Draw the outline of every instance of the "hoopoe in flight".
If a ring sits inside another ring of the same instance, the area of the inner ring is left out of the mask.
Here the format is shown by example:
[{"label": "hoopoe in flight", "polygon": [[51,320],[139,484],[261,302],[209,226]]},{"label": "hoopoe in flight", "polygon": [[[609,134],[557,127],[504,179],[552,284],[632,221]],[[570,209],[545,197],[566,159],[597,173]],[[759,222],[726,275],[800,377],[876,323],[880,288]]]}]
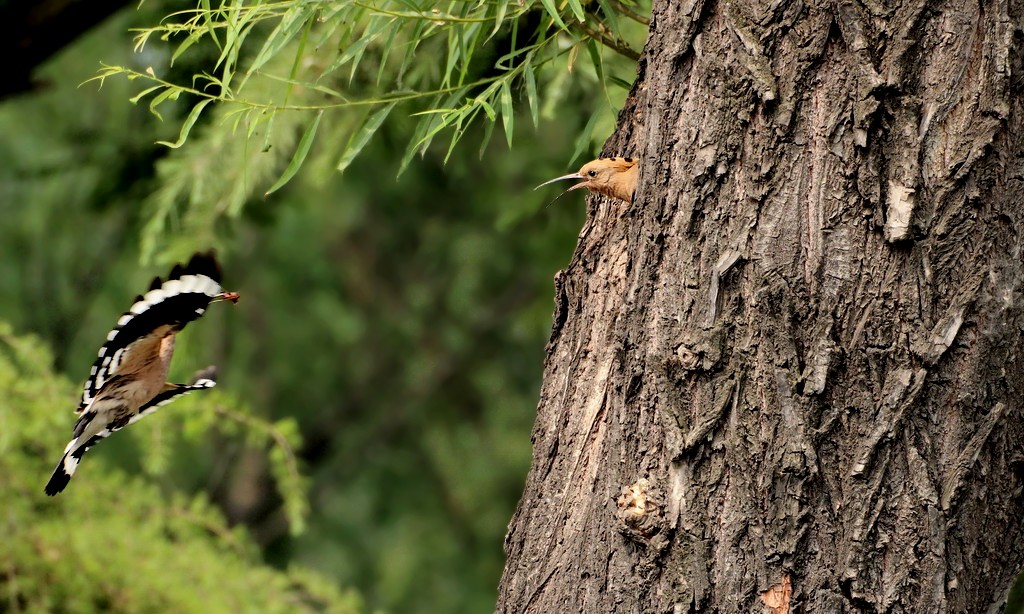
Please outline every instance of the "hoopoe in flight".
[{"label": "hoopoe in flight", "polygon": [[194,254],[186,266],[176,265],[165,282],[155,277],[146,295],[138,296],[130,309],[121,316],[99,351],[84,387],[72,438],[45,488],[46,495],[55,496],[67,486],[82,456],[96,443],[186,393],[216,386],[211,374],[202,373],[189,385],[165,382],[174,349],[175,337],[188,323],[199,318],[211,302],[222,300],[238,301],[238,293],[224,291],[220,285],[220,270],[212,252]]},{"label": "hoopoe in flight", "polygon": [[601,158],[587,163],[577,172],[552,179],[540,185],[536,189],[557,181],[575,179],[583,181],[567,189],[563,194],[576,189],[583,188],[631,203],[634,196],[638,178],[639,167],[637,161],[632,158],[611,157],[613,158]]}]

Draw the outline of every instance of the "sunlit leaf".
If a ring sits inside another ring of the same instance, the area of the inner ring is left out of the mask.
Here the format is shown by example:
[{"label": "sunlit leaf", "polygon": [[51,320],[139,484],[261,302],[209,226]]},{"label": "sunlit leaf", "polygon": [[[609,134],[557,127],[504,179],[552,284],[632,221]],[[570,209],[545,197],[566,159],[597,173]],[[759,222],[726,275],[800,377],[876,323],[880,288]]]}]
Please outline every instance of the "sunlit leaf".
[{"label": "sunlit leaf", "polygon": [[496,120],[497,116],[496,112],[493,107],[486,99],[482,97],[478,97],[475,101],[484,111],[487,117],[490,122],[494,122]]},{"label": "sunlit leaf", "polygon": [[[202,15],[206,29],[197,31],[200,33],[209,33],[209,35],[217,47],[222,49],[223,47],[217,34],[213,19],[213,12],[209,0],[200,0],[199,5],[202,10]],[[177,51],[175,55],[179,55]]]},{"label": "sunlit leaf", "polygon": [[157,85],[145,89],[136,95],[129,99],[132,104],[137,104],[139,100],[143,98],[149,94],[155,91],[159,90],[165,86],[161,85]]},{"label": "sunlit leaf", "polygon": [[433,123],[430,119],[425,118],[417,123],[405,152],[399,164],[398,175],[401,175],[411,162],[414,156],[421,151],[420,144],[424,141],[424,136]]},{"label": "sunlit leaf", "polygon": [[310,149],[315,137],[323,112],[319,111],[313,121],[306,129],[301,139],[291,160],[285,170],[273,186],[264,193],[264,197],[270,195],[288,183],[294,176],[302,165]]},{"label": "sunlit leaf", "polygon": [[566,25],[562,19],[557,8],[554,3],[554,0],[541,0],[541,2],[546,11],[553,21],[559,28],[564,30],[567,29]]},{"label": "sunlit leaf", "polygon": [[271,140],[273,133],[273,129],[274,121],[278,114],[271,109],[268,114],[253,123],[265,123],[265,131],[263,143],[260,149],[261,153],[265,153],[269,152],[272,146]]},{"label": "sunlit leaf", "polygon": [[526,59],[524,69],[524,77],[527,99],[533,123],[536,128],[539,124],[539,108],[536,79],[530,58]]},{"label": "sunlit leaf", "polygon": [[[156,96],[150,101],[149,108],[150,112],[162,120],[162,117],[157,109],[159,105],[168,100],[175,100],[181,95],[181,90],[174,87],[169,87]],[[193,107],[193,111],[186,120],[186,125],[191,118],[193,113],[197,119],[202,107],[212,101],[209,99],[205,99],[200,103],[202,106],[197,105],[198,111]],[[182,133],[186,135],[191,128],[191,123],[186,128],[183,124]],[[194,124],[195,119],[191,120]]]},{"label": "sunlit leaf", "polygon": [[273,31],[253,60],[247,71],[250,75],[261,68],[270,58],[274,56],[302,30],[307,26],[307,22],[312,18],[314,9],[308,8],[304,5],[300,5],[296,8],[288,11],[277,27]]},{"label": "sunlit leaf", "polygon": [[505,0],[498,0],[497,5],[497,9],[495,15],[495,23],[489,37],[493,37],[500,29],[503,24],[507,8],[510,2]]},{"label": "sunlit leaf", "polygon": [[511,148],[512,144],[514,121],[513,105],[511,92],[507,81],[502,82],[500,99],[501,103],[503,125],[505,132],[509,148]]},{"label": "sunlit leaf", "polygon": [[568,4],[573,14],[577,20],[582,24],[585,20],[585,16],[583,8],[579,0],[568,0]]},{"label": "sunlit leaf", "polygon": [[[171,57],[170,64],[173,66],[178,57],[202,39],[206,32],[195,32],[178,45]],[[212,28],[209,32],[213,32]]]},{"label": "sunlit leaf", "polygon": [[484,134],[481,140],[479,151],[479,157],[482,159],[493,134],[493,130],[495,125],[493,121],[484,122]]},{"label": "sunlit leaf", "polygon": [[632,83],[624,80],[624,79],[611,75],[609,75],[608,79],[611,83],[616,85],[628,91],[632,88]]}]

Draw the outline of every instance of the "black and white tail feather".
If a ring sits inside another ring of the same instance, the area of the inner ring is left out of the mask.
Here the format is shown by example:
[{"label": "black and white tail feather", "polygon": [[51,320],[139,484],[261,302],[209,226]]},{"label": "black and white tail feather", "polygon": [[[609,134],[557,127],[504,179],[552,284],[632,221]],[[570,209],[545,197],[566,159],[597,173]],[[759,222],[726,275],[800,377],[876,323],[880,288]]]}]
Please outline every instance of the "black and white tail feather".
[{"label": "black and white tail feather", "polygon": [[76,424],[73,438],[66,446],[62,457],[51,476],[45,488],[46,495],[53,496],[64,490],[76,470],[80,460],[95,444],[121,429],[138,421],[161,407],[194,390],[213,388],[217,383],[210,379],[199,379],[192,385],[177,385],[160,393],[139,409],[138,413],[123,420],[110,421],[96,434],[84,441],[80,441],[86,425],[88,421],[83,422],[83,418],[93,418],[95,414],[84,413]]},{"label": "black and white tail feather", "polygon": [[187,393],[216,386],[213,370],[209,368],[197,374],[194,382],[188,385],[167,383],[154,395],[143,403],[126,402],[123,390],[132,386],[132,368],[161,360],[170,361],[169,352],[165,359],[159,355],[161,336],[173,335],[201,316],[212,301],[224,295],[220,283],[220,271],[212,252],[194,255],[187,265],[174,267],[167,280],[154,279],[147,294],[137,297],[131,308],[121,316],[99,351],[83,390],[81,402],[76,412],[80,414],[73,431],[73,438],[68,444],[45,489],[46,494],[54,496],[65,488],[74,474],[83,455],[98,442]]}]

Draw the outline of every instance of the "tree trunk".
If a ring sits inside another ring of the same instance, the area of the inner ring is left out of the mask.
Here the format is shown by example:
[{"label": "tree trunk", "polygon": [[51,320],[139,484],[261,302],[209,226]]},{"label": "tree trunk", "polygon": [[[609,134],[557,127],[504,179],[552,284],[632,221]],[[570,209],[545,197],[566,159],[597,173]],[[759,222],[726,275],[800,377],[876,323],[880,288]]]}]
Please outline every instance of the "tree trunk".
[{"label": "tree trunk", "polygon": [[556,280],[556,312],[533,439],[533,467],[506,540],[507,561],[497,606],[500,612],[999,612],[1024,558],[1022,416],[1022,237],[1024,186],[1021,2],[717,2],[657,0],[638,80],[607,152],[641,158],[640,186],[633,206],[594,196],[575,256]]}]

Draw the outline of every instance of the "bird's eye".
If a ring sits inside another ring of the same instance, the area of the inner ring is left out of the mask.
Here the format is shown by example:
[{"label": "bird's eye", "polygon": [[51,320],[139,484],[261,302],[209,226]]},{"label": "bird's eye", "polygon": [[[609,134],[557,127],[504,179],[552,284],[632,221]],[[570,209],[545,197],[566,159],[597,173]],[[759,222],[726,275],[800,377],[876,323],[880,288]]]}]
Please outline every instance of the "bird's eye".
[{"label": "bird's eye", "polygon": [[595,170],[589,170],[587,174],[591,177],[596,177],[597,173]]}]

